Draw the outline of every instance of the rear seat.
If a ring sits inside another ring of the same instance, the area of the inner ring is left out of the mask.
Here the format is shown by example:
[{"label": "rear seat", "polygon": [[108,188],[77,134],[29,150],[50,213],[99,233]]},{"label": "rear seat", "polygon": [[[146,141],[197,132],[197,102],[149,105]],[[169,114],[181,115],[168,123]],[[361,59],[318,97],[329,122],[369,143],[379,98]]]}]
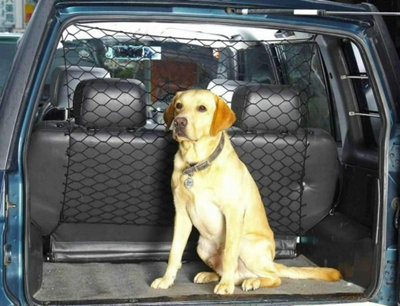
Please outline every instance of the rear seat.
[{"label": "rear seat", "polygon": [[[29,151],[28,174],[30,185],[30,196],[31,220],[40,228],[42,236],[49,237],[51,254],[56,261],[111,260],[165,258],[169,251],[172,232],[174,210],[170,186],[173,158],[178,146],[171,138],[171,133],[165,133],[163,126],[146,128],[146,93],[142,83],[136,80],[102,79],[83,80],[76,88],[73,103],[76,122],[43,122],[33,130]],[[294,95],[287,87],[262,86],[259,91],[255,86],[243,86],[236,90],[231,104],[238,117],[237,127],[233,129],[232,140],[239,155],[249,168],[260,188],[272,227],[277,235],[297,235],[301,230],[292,224],[298,224],[301,214],[302,230],[306,231],[326,215],[332,202],[337,175],[336,146],[328,134],[316,129],[308,131],[308,157],[305,162],[304,191],[302,199],[291,199],[302,187],[300,183],[303,157],[295,152],[305,150],[307,143],[301,142],[306,131],[299,127],[299,110],[287,103]],[[294,123],[283,121],[286,131],[282,130],[270,121],[264,114],[255,121],[245,114],[251,113],[254,107],[270,111],[271,104],[278,104]],[[296,241],[278,238],[277,248],[293,250],[286,254],[281,252],[281,256],[292,256]],[[279,89],[282,98],[272,101],[270,92]],[[277,188],[277,184],[285,185],[285,189]],[[275,169],[274,165],[280,165],[283,169]],[[271,162],[276,159],[281,161],[277,164]],[[288,218],[281,217],[289,211]],[[287,153],[291,158],[282,158]],[[291,173],[284,172],[292,167]]]},{"label": "rear seat", "polygon": [[70,260],[86,258],[117,259],[132,258],[150,253],[157,257],[169,251],[169,242],[172,236],[173,206],[170,186],[173,158],[177,148],[170,135],[165,133],[163,127],[146,129],[146,94],[143,84],[138,80],[100,79],[82,81],[76,89],[74,97],[74,112],[76,123],[66,123],[44,122],[34,130],[31,141],[28,168],[29,179],[31,183],[31,216],[33,221],[41,230],[42,236],[50,236],[52,252],[57,260]]},{"label": "rear seat", "polygon": [[259,187],[267,213],[270,224],[275,234],[290,235],[300,235],[314,226],[328,214],[333,202],[339,171],[336,143],[328,133],[320,129],[305,129],[300,127],[304,111],[298,93],[288,86],[280,85],[249,85],[239,87],[234,93],[232,100],[232,108],[238,117],[235,124],[241,131],[236,130],[231,131],[233,143],[239,156],[248,167]]}]

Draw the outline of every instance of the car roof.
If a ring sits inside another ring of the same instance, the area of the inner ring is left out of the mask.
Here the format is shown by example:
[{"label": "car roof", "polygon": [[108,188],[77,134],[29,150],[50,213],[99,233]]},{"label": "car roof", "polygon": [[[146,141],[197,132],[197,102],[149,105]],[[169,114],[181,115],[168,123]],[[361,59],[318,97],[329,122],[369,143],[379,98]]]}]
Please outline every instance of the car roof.
[{"label": "car roof", "polygon": [[319,0],[295,0],[297,1],[289,0],[222,0],[218,1],[206,0],[150,0],[119,0],[115,1],[111,0],[88,0],[82,1],[72,0],[49,0],[49,2],[53,1],[55,4],[59,3],[63,5],[65,4],[69,6],[72,4],[83,5],[87,4],[90,5],[95,3],[99,4],[103,3],[128,4],[162,5],[179,5],[202,6],[209,5],[213,6],[218,5],[227,7],[232,6],[260,7],[281,8],[314,9],[345,10],[363,11],[368,10],[365,6],[358,4],[351,4],[331,1]]}]

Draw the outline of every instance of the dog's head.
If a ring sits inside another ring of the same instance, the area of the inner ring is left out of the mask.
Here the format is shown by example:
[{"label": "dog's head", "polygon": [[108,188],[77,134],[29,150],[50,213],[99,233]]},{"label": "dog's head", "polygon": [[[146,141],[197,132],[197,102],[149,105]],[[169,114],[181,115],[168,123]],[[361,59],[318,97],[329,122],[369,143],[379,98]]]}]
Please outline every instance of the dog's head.
[{"label": "dog's head", "polygon": [[207,90],[201,90],[195,89],[176,93],[172,102],[164,112],[164,119],[167,132],[173,123],[173,138],[179,142],[182,141],[196,141],[203,137],[214,136],[220,132],[230,127],[235,122],[236,118],[234,113],[222,98]]}]

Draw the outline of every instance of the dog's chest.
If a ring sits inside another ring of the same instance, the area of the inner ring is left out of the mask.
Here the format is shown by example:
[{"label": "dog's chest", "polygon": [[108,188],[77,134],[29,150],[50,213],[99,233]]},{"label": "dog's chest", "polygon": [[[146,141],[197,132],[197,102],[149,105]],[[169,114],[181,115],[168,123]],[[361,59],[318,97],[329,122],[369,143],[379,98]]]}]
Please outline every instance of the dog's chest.
[{"label": "dog's chest", "polygon": [[214,203],[210,201],[208,197],[196,197],[194,202],[187,205],[187,210],[189,214],[191,220],[193,224],[197,229],[199,231],[200,235],[206,238],[220,240],[223,236],[225,229],[224,218],[220,210]]},{"label": "dog's chest", "polygon": [[201,236],[210,239],[216,239],[218,240],[223,237],[225,230],[224,217],[217,203],[218,203],[214,190],[209,185],[210,182],[194,175],[193,178],[193,185],[190,189],[186,187],[184,182],[187,177],[186,175],[179,177],[179,183],[174,193],[179,196],[184,200],[190,219],[199,232]]}]

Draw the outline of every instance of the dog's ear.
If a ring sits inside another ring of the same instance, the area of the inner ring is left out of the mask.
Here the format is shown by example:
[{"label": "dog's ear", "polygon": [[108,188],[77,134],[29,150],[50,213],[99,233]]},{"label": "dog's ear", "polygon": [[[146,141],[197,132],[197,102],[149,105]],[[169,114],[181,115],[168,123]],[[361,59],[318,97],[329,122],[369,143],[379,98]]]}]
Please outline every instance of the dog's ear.
[{"label": "dog's ear", "polygon": [[236,119],[235,113],[231,110],[224,100],[220,97],[215,95],[216,107],[213,118],[211,126],[210,133],[211,136],[215,136],[218,132],[222,131],[232,126]]},{"label": "dog's ear", "polygon": [[171,102],[171,103],[164,112],[163,116],[166,127],[165,130],[166,132],[169,131],[169,130],[174,118],[174,110],[175,110],[174,106],[174,102]]},{"label": "dog's ear", "polygon": [[165,111],[164,112],[163,116],[165,124],[166,124],[166,131],[169,131],[169,129],[174,119],[175,103],[177,99],[181,94],[183,92],[177,92],[174,97],[172,101]]}]

